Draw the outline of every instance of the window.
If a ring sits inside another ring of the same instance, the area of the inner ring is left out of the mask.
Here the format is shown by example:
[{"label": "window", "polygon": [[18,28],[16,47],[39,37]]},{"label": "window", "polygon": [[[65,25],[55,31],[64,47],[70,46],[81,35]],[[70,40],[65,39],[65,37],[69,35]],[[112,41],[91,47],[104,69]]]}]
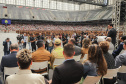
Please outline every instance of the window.
[{"label": "window", "polygon": [[63,3],[63,4],[62,8],[63,7],[62,9],[64,10],[68,10],[68,3]]},{"label": "window", "polygon": [[56,1],[51,1],[50,4],[50,9],[56,9]]},{"label": "window", "polygon": [[5,3],[5,0],[0,0],[0,3]]},{"label": "window", "polygon": [[16,0],[16,5],[25,5],[25,0]]},{"label": "window", "polygon": [[62,10],[62,2],[57,2],[57,9]]},{"label": "window", "polygon": [[49,0],[43,0],[43,8],[49,8]]},{"label": "window", "polygon": [[15,4],[15,0],[6,0],[6,3],[9,4]]},{"label": "window", "polygon": [[42,7],[42,0],[35,0],[35,7]]},{"label": "window", "polygon": [[[33,6],[33,8],[35,3],[33,2],[33,0],[26,0],[26,6]],[[21,2],[22,0],[20,0]],[[33,4],[34,3],[34,4]]]}]

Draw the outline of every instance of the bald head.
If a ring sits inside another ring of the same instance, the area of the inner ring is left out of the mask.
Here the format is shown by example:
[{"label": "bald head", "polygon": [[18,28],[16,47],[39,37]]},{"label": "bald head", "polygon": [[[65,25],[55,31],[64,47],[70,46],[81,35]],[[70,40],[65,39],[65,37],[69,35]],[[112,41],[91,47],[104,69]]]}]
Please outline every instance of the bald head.
[{"label": "bald head", "polygon": [[107,36],[106,41],[111,42],[111,37],[108,37]]},{"label": "bald head", "polygon": [[10,49],[12,51],[18,51],[19,49],[18,44],[11,44]]}]

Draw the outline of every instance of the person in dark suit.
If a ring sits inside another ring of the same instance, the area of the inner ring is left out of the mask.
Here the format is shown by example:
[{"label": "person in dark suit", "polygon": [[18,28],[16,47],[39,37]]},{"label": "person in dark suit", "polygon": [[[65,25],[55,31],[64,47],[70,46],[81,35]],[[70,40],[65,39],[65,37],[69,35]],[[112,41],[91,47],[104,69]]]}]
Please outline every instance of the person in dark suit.
[{"label": "person in dark suit", "polygon": [[[17,53],[19,50],[18,44],[11,44],[10,48],[11,54],[3,56],[1,62],[1,70],[3,73],[4,75],[4,67],[17,67],[18,66],[17,63],[17,58],[16,57]],[[7,76],[9,75],[5,75],[5,79]],[[4,77],[3,76],[3,78],[4,78]]]},{"label": "person in dark suit", "polygon": [[36,42],[37,40],[34,34],[33,34],[31,38],[30,36],[31,47],[32,45],[32,51],[34,51],[35,50],[36,52]]},{"label": "person in dark suit", "polygon": [[43,34],[42,36],[40,32],[38,36],[37,35],[37,40],[44,40]]},{"label": "person in dark suit", "polygon": [[10,49],[11,53],[8,55],[3,56],[1,62],[1,70],[3,73],[4,67],[17,67],[18,66],[17,63],[17,58],[16,57],[17,53],[19,50],[18,44],[11,44]]},{"label": "person in dark suit", "polygon": [[126,41],[126,36],[122,36],[120,40],[121,42],[116,50],[114,50],[112,54],[114,57],[115,58],[116,58],[117,54],[118,56],[123,49],[124,41],[125,39]]},{"label": "person in dark suit", "polygon": [[65,59],[64,63],[55,68],[53,75],[52,81],[49,81],[49,83],[52,82],[52,84],[72,84],[76,83],[80,81],[82,76],[83,76],[83,70],[84,72],[83,68],[83,65],[78,62],[77,62],[73,59],[74,53],[75,55],[74,46],[71,44],[66,44],[64,47],[64,49],[63,54]]},{"label": "person in dark suit", "polygon": [[3,42],[4,49],[2,50],[4,51],[4,55],[6,55],[10,54],[10,48],[11,42],[9,38],[8,38],[4,41]]},{"label": "person in dark suit", "polygon": [[74,40],[73,38],[69,40],[68,43],[73,45],[74,47],[75,52],[75,56],[77,56],[81,54],[81,48],[75,45],[76,43],[75,38]]},{"label": "person in dark suit", "polygon": [[111,37],[113,45],[115,46],[116,41],[116,37],[117,31],[113,28],[113,24],[109,24],[111,25],[108,25],[108,27],[110,30],[108,33],[107,37]]}]

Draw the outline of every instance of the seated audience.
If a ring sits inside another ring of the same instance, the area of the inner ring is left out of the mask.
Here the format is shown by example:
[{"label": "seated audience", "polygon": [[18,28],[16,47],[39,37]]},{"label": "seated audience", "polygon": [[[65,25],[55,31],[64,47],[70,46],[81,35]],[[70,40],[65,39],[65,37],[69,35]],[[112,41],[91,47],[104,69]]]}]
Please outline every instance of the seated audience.
[{"label": "seated audience", "polygon": [[84,60],[84,66],[83,64],[84,68],[84,76],[82,77],[86,78],[86,76],[95,76],[99,75],[104,76],[107,72],[107,64],[103,55],[102,50],[98,45],[94,44],[89,46],[88,54],[88,58],[85,62]]},{"label": "seated audience", "polygon": [[118,55],[119,55],[122,50],[123,50],[123,46],[124,42],[123,42],[126,38],[126,36],[122,36],[120,40],[121,40],[121,42],[117,49],[113,51],[112,56],[113,54],[114,58]]},{"label": "seated audience", "polygon": [[114,50],[114,46],[111,41],[112,41],[111,38],[112,37],[107,37],[106,40],[107,41],[109,42],[109,50]]},{"label": "seated audience", "polygon": [[114,69],[115,67],[115,62],[114,58],[108,51],[109,47],[109,43],[106,41],[102,41],[104,42],[100,42],[99,46],[100,46],[103,52],[103,54],[106,60],[107,64],[107,69]]},{"label": "seated audience", "polygon": [[11,44],[10,49],[11,53],[2,57],[1,64],[1,71],[3,72],[4,71],[4,67],[17,67],[18,66],[17,63],[17,58],[16,57],[17,53],[19,50],[18,44]]},{"label": "seated audience", "polygon": [[83,58],[85,54],[88,54],[89,45],[91,44],[90,39],[86,38],[85,38],[82,43],[82,49],[81,47],[82,54],[81,58]]},{"label": "seated audience", "polygon": [[68,44],[64,45],[64,47],[63,54],[65,59],[64,63],[56,67],[54,71],[52,80],[52,84],[74,84],[80,81],[82,76],[83,76],[83,70],[84,72],[83,67],[83,65],[78,62],[77,62],[73,59],[74,53],[75,55],[74,46],[71,44]]},{"label": "seated audience", "polygon": [[75,52],[75,56],[82,54],[81,53],[81,48],[75,45],[76,41],[75,43],[75,38],[74,40],[73,38],[69,40],[68,43],[73,45],[74,47]]},{"label": "seated audience", "polygon": [[61,46],[61,40],[59,39],[55,39],[54,47],[55,47],[51,54],[52,54],[51,61],[50,60],[51,66],[52,67],[53,67],[53,63],[56,57],[57,58],[64,58],[63,53],[63,48]]},{"label": "seated audience", "polygon": [[[126,66],[126,41],[125,39],[123,46],[123,47],[125,51],[125,52],[117,56],[116,55],[115,61],[115,65],[117,68],[123,65]],[[117,77],[118,79],[126,82],[126,73],[117,73]]]},{"label": "seated audience", "polygon": [[18,64],[20,70],[19,70],[17,74],[12,75],[8,76],[6,80],[6,84],[45,84],[45,82],[44,77],[38,74],[32,74],[31,70],[30,69],[30,68],[32,64],[32,56],[30,51],[26,49],[21,50],[20,52],[18,52],[17,56],[16,56],[18,60],[17,64]]},{"label": "seated audience", "polygon": [[[37,45],[38,49],[34,52],[32,54],[32,60],[33,62],[37,62],[50,61],[51,56],[50,52],[45,49],[44,45],[42,40],[38,40],[40,41],[37,41]],[[44,69],[45,70],[41,69],[43,70],[39,69],[41,70],[35,70],[36,73],[41,73],[46,70]],[[33,72],[34,72],[34,71],[33,70]]]}]

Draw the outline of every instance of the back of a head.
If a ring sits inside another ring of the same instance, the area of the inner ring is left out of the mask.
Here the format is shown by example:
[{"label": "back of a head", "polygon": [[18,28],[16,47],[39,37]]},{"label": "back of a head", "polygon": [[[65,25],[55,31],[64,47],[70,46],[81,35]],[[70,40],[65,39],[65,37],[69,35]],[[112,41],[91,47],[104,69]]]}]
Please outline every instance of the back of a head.
[{"label": "back of a head", "polygon": [[103,53],[107,53],[109,48],[109,43],[106,41],[102,41],[104,42],[100,42],[99,46],[100,46],[103,52]]},{"label": "back of a head", "polygon": [[13,50],[15,49],[16,50],[20,49],[19,48],[18,44],[11,44],[10,49]]},{"label": "back of a head", "polygon": [[76,42],[75,39],[71,38],[70,41],[74,46]]},{"label": "back of a head", "polygon": [[113,24],[108,24],[112,27],[113,27]]},{"label": "back of a head", "polygon": [[86,38],[85,38],[82,43],[84,44],[82,44],[83,46],[81,47],[85,48],[88,48],[90,44],[90,39]]},{"label": "back of a head", "polygon": [[93,63],[96,63],[98,66],[98,71],[99,75],[105,75],[107,72],[107,64],[103,55],[102,49],[97,45],[95,44],[93,44],[89,46],[88,55],[88,60]]},{"label": "back of a head", "polygon": [[43,47],[43,42],[44,41],[40,40],[38,41],[37,42],[37,47],[39,48]]},{"label": "back of a head", "polygon": [[126,40],[126,36],[122,36],[121,38],[123,41]]},{"label": "back of a head", "polygon": [[23,49],[18,52],[16,57],[17,57],[19,65],[20,65],[20,69],[25,69],[29,68],[30,64],[31,64],[32,56],[31,52],[27,49]]},{"label": "back of a head", "polygon": [[108,37],[107,36],[106,41],[111,42],[111,37]]},{"label": "back of a head", "polygon": [[74,46],[71,44],[65,44],[64,47],[64,52],[67,57],[72,57],[74,54]]}]

